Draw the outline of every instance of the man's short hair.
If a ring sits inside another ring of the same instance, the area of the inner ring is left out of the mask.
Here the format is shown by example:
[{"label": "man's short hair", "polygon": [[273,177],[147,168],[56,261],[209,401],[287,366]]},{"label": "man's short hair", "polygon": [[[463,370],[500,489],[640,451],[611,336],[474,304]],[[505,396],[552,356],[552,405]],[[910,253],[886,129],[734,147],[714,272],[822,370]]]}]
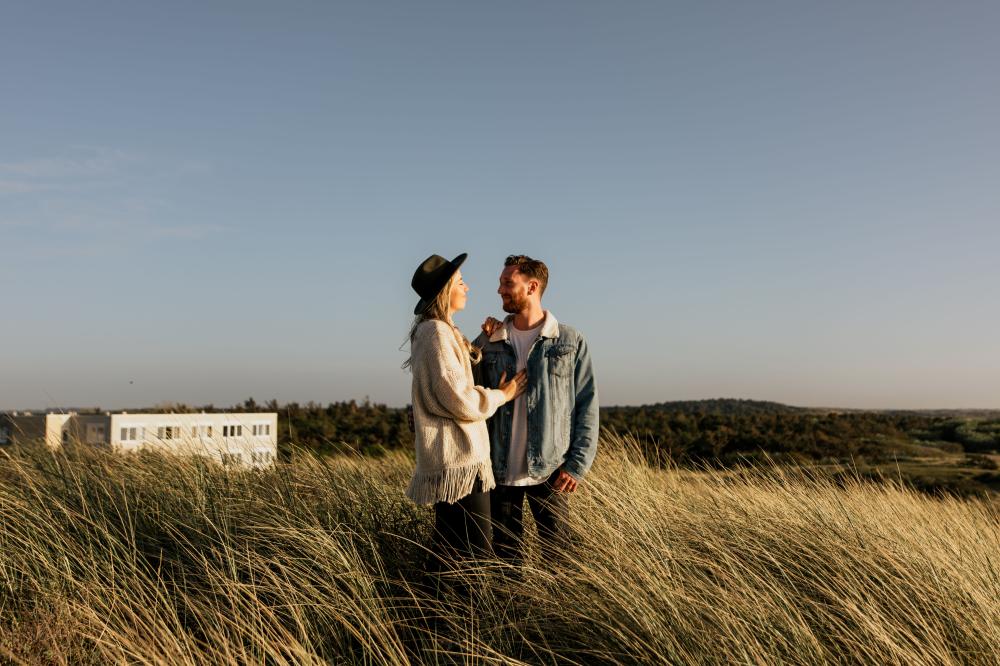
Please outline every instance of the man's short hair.
[{"label": "man's short hair", "polygon": [[523,274],[530,279],[539,281],[540,296],[544,293],[547,285],[549,275],[547,265],[543,262],[532,258],[526,255],[509,255],[504,262],[505,267],[513,266],[517,266],[517,271]]}]

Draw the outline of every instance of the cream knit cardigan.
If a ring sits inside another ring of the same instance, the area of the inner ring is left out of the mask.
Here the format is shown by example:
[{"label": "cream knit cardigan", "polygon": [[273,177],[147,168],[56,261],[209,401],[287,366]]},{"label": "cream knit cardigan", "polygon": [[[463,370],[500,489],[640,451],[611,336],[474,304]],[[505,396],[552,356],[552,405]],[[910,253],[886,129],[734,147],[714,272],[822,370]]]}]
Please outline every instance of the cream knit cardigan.
[{"label": "cream knit cardigan", "polygon": [[469,494],[477,478],[482,478],[484,491],[495,487],[490,457],[490,447],[486,421],[505,401],[504,392],[475,385],[468,351],[451,325],[441,320],[428,320],[418,325],[411,346],[412,396],[415,433],[416,467],[405,495],[418,504],[429,504],[441,501],[452,503]]}]

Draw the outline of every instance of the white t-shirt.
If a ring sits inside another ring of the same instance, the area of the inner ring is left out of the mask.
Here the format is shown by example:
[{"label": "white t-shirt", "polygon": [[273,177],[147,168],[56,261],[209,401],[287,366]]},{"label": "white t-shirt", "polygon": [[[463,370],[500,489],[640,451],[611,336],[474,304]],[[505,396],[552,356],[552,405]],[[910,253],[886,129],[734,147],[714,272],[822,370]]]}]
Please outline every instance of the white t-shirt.
[{"label": "white t-shirt", "polygon": [[[523,486],[536,485],[545,481],[545,478],[533,478],[528,474],[527,451],[527,436],[528,432],[526,395],[522,394],[513,402],[512,424],[507,473],[504,485]],[[537,340],[545,319],[537,327],[525,331],[517,330],[512,321],[507,324],[508,339],[514,347],[516,358],[516,373],[526,368],[529,353],[533,344]]]}]

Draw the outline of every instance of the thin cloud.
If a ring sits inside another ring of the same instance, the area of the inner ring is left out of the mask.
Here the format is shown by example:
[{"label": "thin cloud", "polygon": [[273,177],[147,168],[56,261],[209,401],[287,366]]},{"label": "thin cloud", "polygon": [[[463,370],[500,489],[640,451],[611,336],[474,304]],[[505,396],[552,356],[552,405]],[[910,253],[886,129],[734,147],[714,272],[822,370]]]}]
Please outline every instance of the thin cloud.
[{"label": "thin cloud", "polygon": [[55,188],[50,184],[41,183],[21,180],[0,180],[0,194],[21,194],[55,190]]},{"label": "thin cloud", "polygon": [[86,257],[94,258],[103,257],[112,253],[113,249],[104,244],[94,242],[90,242],[85,244],[65,244],[49,247],[39,249],[37,254],[50,259],[55,258],[75,258]]},{"label": "thin cloud", "polygon": [[[202,177],[214,171],[211,164],[195,159],[187,159],[181,162],[153,164],[126,150],[102,147],[76,146],[68,148],[60,155],[15,161],[0,162],[0,195],[35,195],[35,218],[28,223],[21,212],[16,219],[18,224],[2,222],[4,210],[0,207],[0,226],[7,228],[31,226],[44,231],[52,231],[60,237],[61,252],[71,255],[99,253],[102,246],[140,245],[154,240],[195,241],[230,230],[218,224],[198,224],[171,220],[169,199],[162,196],[155,184],[168,180],[165,175],[194,175]],[[80,242],[97,245],[81,249]]]},{"label": "thin cloud", "polygon": [[30,227],[33,223],[27,220],[20,218],[8,218],[0,217],[0,228],[10,229],[22,227]]},{"label": "thin cloud", "polygon": [[179,174],[202,175],[208,174],[214,172],[214,167],[210,163],[192,160],[183,163],[178,167],[177,171]]},{"label": "thin cloud", "polygon": [[104,148],[78,148],[68,155],[38,158],[14,162],[0,162],[0,173],[13,175],[28,179],[51,180],[70,178],[96,178],[118,173],[122,167],[136,161],[136,156],[120,149]]},{"label": "thin cloud", "polygon": [[229,230],[226,226],[212,224],[210,225],[188,225],[166,226],[154,226],[150,228],[151,235],[158,238],[169,238],[183,240],[199,240],[211,235],[225,232]]}]

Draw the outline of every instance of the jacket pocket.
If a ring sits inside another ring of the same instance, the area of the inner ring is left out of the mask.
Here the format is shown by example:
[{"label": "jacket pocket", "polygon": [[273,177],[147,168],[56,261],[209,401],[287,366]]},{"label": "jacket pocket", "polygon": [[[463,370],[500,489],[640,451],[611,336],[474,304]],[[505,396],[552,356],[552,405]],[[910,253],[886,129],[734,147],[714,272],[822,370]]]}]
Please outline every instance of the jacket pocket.
[{"label": "jacket pocket", "polygon": [[549,372],[554,376],[563,377],[567,377],[573,375],[575,355],[575,347],[568,345],[557,345],[549,348],[545,353]]}]

